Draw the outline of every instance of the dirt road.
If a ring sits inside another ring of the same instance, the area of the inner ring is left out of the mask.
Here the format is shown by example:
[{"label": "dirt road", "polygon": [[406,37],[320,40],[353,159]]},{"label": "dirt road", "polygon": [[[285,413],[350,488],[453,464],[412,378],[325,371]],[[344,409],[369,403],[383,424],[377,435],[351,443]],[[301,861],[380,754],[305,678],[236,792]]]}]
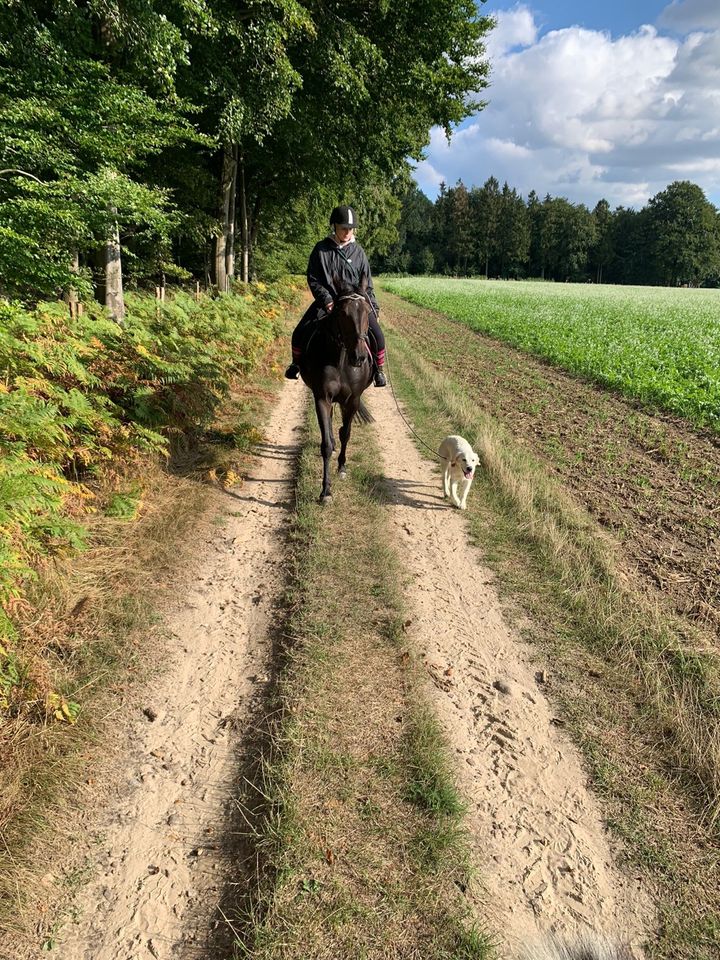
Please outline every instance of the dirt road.
[{"label": "dirt road", "polygon": [[202,571],[169,619],[178,653],[159,683],[153,684],[146,697],[148,715],[139,716],[130,734],[131,752],[125,761],[126,775],[109,810],[94,827],[104,839],[98,847],[93,881],[81,891],[73,910],[78,922],[66,922],[57,938],[61,960],[164,960],[171,957],[216,959],[226,927],[219,912],[224,882],[236,869],[226,838],[232,831],[233,802],[248,726],[252,726],[252,705],[268,678],[277,610],[286,583],[283,573],[288,524],[293,506],[293,477],[299,430],[304,414],[305,391],[288,383],[275,409],[254,471],[238,490],[230,493],[225,521],[209,542],[198,544]]},{"label": "dirt road", "polygon": [[404,568],[408,571],[407,599],[414,612],[410,633],[427,666],[432,701],[455,753],[462,791],[469,802],[469,826],[477,845],[487,897],[483,908],[510,948],[537,941],[542,932],[572,933],[587,927],[638,945],[652,920],[649,902],[633,881],[622,877],[613,867],[610,847],[596,800],[589,791],[576,751],[563,732],[536,676],[550,665],[538,662],[535,653],[506,622],[490,571],[484,567],[481,552],[469,543],[463,514],[442,499],[439,473],[417,451],[389,390],[372,393],[372,411],[383,428],[384,471],[392,504],[391,517]]},{"label": "dirt road", "polygon": [[[234,493],[226,523],[211,543],[200,545],[208,557],[201,576],[178,602],[169,626],[177,638],[178,657],[147,695],[148,712],[134,723],[125,775],[111,808],[96,826],[104,838],[98,847],[93,880],[78,894],[75,923],[67,922],[58,938],[61,960],[168,960],[175,957],[215,959],[223,883],[231,854],[223,841],[253,699],[267,679],[275,620],[284,585],[285,537],[291,509],[293,467],[307,392],[300,384],[286,383],[251,477]],[[534,675],[542,667],[504,621],[500,602],[478,550],[469,546],[462,514],[441,502],[438,474],[417,452],[388,391],[373,391],[367,400],[383,429],[390,521],[408,580],[411,632],[426,663],[433,702],[455,752],[488,896],[480,907],[510,948],[549,929],[565,931],[586,925],[638,941],[651,921],[651,910],[642,893],[613,869],[607,836],[573,748],[553,722],[553,711]]]}]

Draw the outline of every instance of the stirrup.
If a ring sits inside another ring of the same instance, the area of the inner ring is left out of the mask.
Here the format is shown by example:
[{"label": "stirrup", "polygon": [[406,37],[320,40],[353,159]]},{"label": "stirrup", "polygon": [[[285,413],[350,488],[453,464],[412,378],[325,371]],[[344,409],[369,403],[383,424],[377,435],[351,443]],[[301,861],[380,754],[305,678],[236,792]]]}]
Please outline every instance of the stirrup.
[{"label": "stirrup", "polygon": [[287,368],[284,375],[286,379],[293,380],[297,380],[300,375],[300,369],[297,363],[293,362]]}]

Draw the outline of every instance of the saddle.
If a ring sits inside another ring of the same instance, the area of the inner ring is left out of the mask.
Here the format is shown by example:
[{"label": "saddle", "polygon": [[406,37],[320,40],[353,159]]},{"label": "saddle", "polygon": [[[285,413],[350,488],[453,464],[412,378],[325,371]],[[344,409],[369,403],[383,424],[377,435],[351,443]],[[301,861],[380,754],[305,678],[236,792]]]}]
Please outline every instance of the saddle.
[{"label": "saddle", "polygon": [[[309,348],[311,343],[319,328],[320,322],[329,315],[324,311],[322,311],[307,324],[305,337],[302,346],[302,352],[305,353]],[[368,328],[368,336],[367,345],[373,369],[376,368],[375,358],[378,352],[378,347],[375,335],[372,328]]]}]

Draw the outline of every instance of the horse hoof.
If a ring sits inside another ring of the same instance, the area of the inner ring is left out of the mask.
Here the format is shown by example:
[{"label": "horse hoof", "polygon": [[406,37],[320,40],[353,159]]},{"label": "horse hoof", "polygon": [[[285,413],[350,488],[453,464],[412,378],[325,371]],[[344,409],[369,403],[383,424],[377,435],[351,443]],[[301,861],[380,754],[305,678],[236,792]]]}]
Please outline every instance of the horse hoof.
[{"label": "horse hoof", "polygon": [[344,480],[346,480],[348,475],[346,470],[344,467],[339,469],[338,474],[339,479]]},{"label": "horse hoof", "polygon": [[332,504],[332,495],[328,495],[324,496],[319,497],[319,503],[324,506]]}]

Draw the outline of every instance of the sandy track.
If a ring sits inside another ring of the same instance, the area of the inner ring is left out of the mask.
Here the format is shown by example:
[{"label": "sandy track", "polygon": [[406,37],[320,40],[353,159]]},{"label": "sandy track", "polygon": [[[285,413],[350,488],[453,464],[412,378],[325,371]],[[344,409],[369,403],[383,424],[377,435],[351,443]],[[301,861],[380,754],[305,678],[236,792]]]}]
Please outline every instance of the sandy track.
[{"label": "sandy track", "polygon": [[481,553],[469,543],[463,514],[442,499],[439,472],[418,453],[389,390],[370,391],[367,402],[382,429],[381,443],[396,542],[408,577],[407,598],[412,614],[411,635],[427,666],[430,693],[447,738],[456,753],[462,789],[470,804],[469,826],[480,857],[482,877],[488,893],[483,909],[510,948],[538,938],[542,932],[570,933],[588,927],[638,944],[653,922],[649,901],[635,882],[614,870],[609,842],[597,802],[589,790],[575,749],[554,721],[556,717],[535,675],[547,665],[537,662],[537,653],[519,639],[504,619],[491,573],[483,566]]},{"label": "sandy track", "polygon": [[283,572],[287,525],[293,505],[294,465],[307,392],[287,383],[265,433],[269,441],[261,447],[257,464],[242,487],[231,493],[226,521],[209,543],[198,543],[203,570],[178,602],[168,621],[178,653],[159,682],[152,685],[144,700],[157,718],[140,717],[130,732],[131,753],[124,761],[127,775],[107,813],[92,825],[104,838],[97,851],[93,882],[83,889],[77,900],[78,923],[66,923],[58,938],[61,960],[154,960],[220,956],[224,925],[218,918],[224,879],[237,870],[227,836],[232,830],[232,799],[252,714],[251,703],[267,679],[276,611],[285,583]]},{"label": "sandy track", "polygon": [[[178,601],[170,620],[179,654],[144,700],[157,716],[134,723],[123,782],[109,812],[91,826],[105,837],[97,850],[93,881],[77,896],[78,922],[66,924],[59,938],[61,960],[207,960],[228,954],[218,919],[226,879],[233,877],[232,804],[253,710],[270,668],[273,628],[284,583],[285,534],[293,497],[292,478],[300,423],[309,393],[299,384],[285,384],[255,470],[232,498],[226,525],[199,551],[206,553],[201,575]],[[412,635],[427,664],[430,696],[457,757],[463,792],[470,802],[469,826],[478,850],[488,896],[479,908],[510,949],[548,930],[566,932],[587,926],[639,942],[651,922],[650,903],[634,883],[613,870],[607,835],[573,747],[553,722],[553,712],[534,676],[542,666],[506,624],[490,573],[483,566],[480,552],[468,545],[463,515],[441,501],[439,476],[417,451],[387,389],[366,395],[382,432],[392,528],[407,576]]]}]

